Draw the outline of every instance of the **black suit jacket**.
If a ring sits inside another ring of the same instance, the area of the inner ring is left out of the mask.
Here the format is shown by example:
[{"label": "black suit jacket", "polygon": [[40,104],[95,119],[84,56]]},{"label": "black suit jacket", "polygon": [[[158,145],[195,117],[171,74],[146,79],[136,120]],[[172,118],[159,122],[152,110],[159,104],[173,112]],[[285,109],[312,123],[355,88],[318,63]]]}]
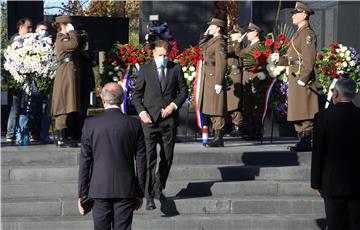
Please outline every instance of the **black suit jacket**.
[{"label": "black suit jacket", "polygon": [[360,137],[360,109],[356,107],[353,103],[342,102],[337,104],[333,107],[320,112],[315,115],[313,146],[311,170],[311,187],[320,190],[323,197],[336,196],[360,195],[360,185],[359,181],[360,171],[360,153],[359,149]]},{"label": "black suit jacket", "polygon": [[178,109],[168,118],[173,119],[177,119],[177,112],[185,101],[188,95],[188,90],[181,66],[169,61],[167,65],[167,70],[165,80],[165,86],[162,91],[158,78],[157,71],[155,61],[148,64],[141,66],[140,73],[135,86],[135,91],[133,100],[137,111],[139,114],[142,111],[147,111],[152,118],[153,122],[157,122],[161,114],[161,108],[165,109],[167,105],[173,102],[177,105]]},{"label": "black suit jacket", "polygon": [[[79,173],[79,198],[87,195],[92,198],[124,198],[143,197],[143,193],[145,186],[146,160],[144,139],[141,125],[139,120],[125,115],[121,113],[120,109],[110,108],[98,116],[86,119],[84,125],[82,133]],[[134,162],[136,160],[136,173]]]}]

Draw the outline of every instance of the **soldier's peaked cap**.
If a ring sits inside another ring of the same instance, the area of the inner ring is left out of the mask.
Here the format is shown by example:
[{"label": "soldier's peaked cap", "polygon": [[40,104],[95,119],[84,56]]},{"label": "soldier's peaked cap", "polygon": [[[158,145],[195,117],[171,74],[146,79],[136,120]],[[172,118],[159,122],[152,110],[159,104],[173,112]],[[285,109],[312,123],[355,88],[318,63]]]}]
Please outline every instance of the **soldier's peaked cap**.
[{"label": "soldier's peaked cap", "polygon": [[296,2],[295,7],[291,12],[292,14],[299,13],[303,12],[308,14],[309,15],[315,14],[314,13],[314,11],[310,9],[306,3],[302,2]]},{"label": "soldier's peaked cap", "polygon": [[251,22],[250,22],[248,26],[247,31],[256,31],[260,33],[262,32],[262,29],[258,26],[255,24]]},{"label": "soldier's peaked cap", "polygon": [[209,23],[208,21],[208,25],[214,25],[225,28],[226,26],[225,20],[224,22],[223,20],[216,18],[212,18],[212,19]]},{"label": "soldier's peaked cap", "polygon": [[55,18],[55,23],[71,23],[71,19],[70,16],[66,16],[62,15],[64,16],[59,16]]}]

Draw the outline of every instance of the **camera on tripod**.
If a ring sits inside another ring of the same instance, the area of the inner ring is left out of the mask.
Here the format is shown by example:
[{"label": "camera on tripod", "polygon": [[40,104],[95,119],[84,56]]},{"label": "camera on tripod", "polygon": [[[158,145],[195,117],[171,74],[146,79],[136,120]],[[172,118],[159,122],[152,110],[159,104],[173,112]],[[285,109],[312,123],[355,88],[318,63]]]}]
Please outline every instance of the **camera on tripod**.
[{"label": "camera on tripod", "polygon": [[167,31],[168,27],[168,24],[165,22],[160,22],[159,19],[158,15],[150,15],[149,18],[150,23],[147,25],[148,33],[147,42],[151,43],[149,44],[154,44],[156,41],[160,39],[162,34]]}]

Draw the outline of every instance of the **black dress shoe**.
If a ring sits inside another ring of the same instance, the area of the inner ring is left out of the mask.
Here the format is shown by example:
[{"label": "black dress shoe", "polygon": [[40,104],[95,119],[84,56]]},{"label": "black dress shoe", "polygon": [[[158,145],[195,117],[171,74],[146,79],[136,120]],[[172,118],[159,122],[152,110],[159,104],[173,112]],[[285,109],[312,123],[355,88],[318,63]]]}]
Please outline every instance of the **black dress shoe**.
[{"label": "black dress shoe", "polygon": [[153,198],[146,198],[146,210],[152,210],[156,209],[155,203]]},{"label": "black dress shoe", "polygon": [[155,190],[154,194],[154,198],[158,200],[163,199],[165,199],[165,197],[161,190]]}]

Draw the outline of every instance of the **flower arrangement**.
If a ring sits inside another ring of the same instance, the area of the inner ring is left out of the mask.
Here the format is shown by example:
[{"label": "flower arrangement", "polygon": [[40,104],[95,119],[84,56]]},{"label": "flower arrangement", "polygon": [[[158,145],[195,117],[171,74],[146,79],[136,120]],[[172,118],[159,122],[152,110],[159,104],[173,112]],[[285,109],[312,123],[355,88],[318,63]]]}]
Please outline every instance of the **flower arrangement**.
[{"label": "flower arrangement", "polygon": [[11,75],[9,84],[13,88],[20,89],[34,81],[40,94],[44,94],[52,83],[53,78],[55,77],[56,69],[56,58],[54,48],[51,39],[47,37],[40,37],[35,33],[27,33],[29,34],[16,36],[11,44],[7,48],[4,54],[5,58],[4,69],[8,71]]},{"label": "flower arrangement", "polygon": [[345,77],[353,79],[357,84],[357,90],[360,90],[360,56],[354,48],[345,46],[342,44],[330,44],[330,46],[323,49],[317,54],[316,61],[316,65],[318,69],[319,77],[319,81],[323,88],[324,93],[328,94],[331,85],[334,79]]},{"label": "flower arrangement", "polygon": [[196,75],[196,67],[199,61],[204,59],[202,53],[201,49],[197,47],[191,47],[186,49],[175,58],[174,62],[180,64],[184,73],[184,77],[186,80],[189,92],[188,93],[188,97],[187,101],[192,103],[194,92],[194,83]]}]

